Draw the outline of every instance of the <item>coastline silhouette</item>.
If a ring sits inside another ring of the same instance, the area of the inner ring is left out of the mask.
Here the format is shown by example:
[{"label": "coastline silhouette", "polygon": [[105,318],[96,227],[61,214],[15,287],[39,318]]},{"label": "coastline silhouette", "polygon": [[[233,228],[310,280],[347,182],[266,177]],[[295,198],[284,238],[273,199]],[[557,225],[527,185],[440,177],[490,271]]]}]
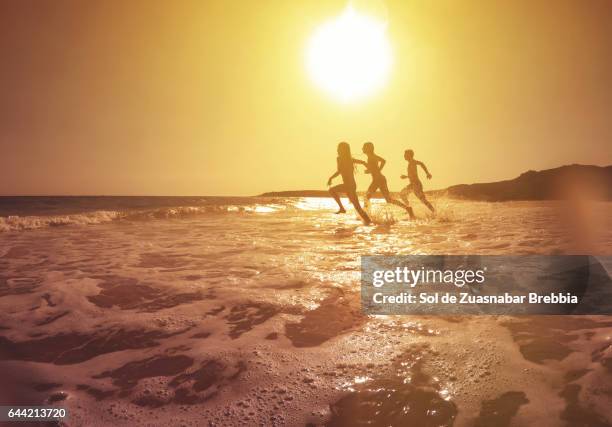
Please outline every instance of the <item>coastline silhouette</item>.
[{"label": "coastline silhouette", "polygon": [[367,169],[365,173],[370,174],[372,178],[372,182],[368,188],[365,196],[364,205],[367,209],[370,204],[370,199],[379,188],[386,202],[400,207],[407,211],[411,219],[415,218],[412,208],[406,202],[405,204],[391,197],[388,187],[386,177],[382,174],[382,170],[386,163],[386,160],[374,153],[374,144],[371,142],[365,142],[361,151],[367,156]]},{"label": "coastline silhouette", "polygon": [[337,147],[337,170],[328,180],[327,185],[331,186],[334,178],[341,175],[343,183],[330,188],[329,191],[339,207],[338,214],[345,213],[346,211],[341,201],[339,193],[345,193],[366,225],[370,224],[371,220],[367,214],[360,205],[356,190],[356,184],[354,174],[354,164],[361,164],[367,167],[366,162],[356,159],[352,157],[349,144],[346,142],[340,142]]},{"label": "coastline silhouette", "polygon": [[427,199],[423,191],[423,185],[419,178],[417,166],[421,166],[426,173],[427,179],[431,179],[432,176],[423,162],[419,161],[414,158],[414,151],[410,149],[407,149],[404,154],[404,158],[408,162],[407,171],[407,175],[401,175],[400,179],[409,179],[409,184],[400,191],[400,196],[405,203],[409,204],[408,196],[412,192],[424,204],[429,208],[432,213],[435,213],[435,209]]}]

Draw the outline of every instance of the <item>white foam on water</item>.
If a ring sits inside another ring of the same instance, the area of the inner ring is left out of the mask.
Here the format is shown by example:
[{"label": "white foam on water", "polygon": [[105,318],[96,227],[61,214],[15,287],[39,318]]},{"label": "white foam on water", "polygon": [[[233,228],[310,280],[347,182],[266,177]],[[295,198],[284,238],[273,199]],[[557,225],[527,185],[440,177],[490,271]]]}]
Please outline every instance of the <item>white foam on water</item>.
[{"label": "white foam on water", "polygon": [[144,210],[114,211],[103,210],[74,214],[60,215],[31,215],[23,216],[13,215],[4,217],[0,216],[0,232],[19,231],[31,230],[50,227],[96,225],[120,220],[127,221],[140,221],[166,219],[178,219],[211,214],[234,213],[271,213],[288,207],[276,204],[252,205],[251,206],[229,205],[185,206]]},{"label": "white foam on water", "polygon": [[[141,212],[128,219],[89,213],[98,222],[74,222],[65,227],[32,227],[28,233],[10,231],[0,236],[0,336],[16,344],[48,339],[45,349],[66,348],[52,363],[24,345],[17,354],[0,357],[0,371],[21,373],[11,380],[11,390],[39,403],[55,393],[65,392],[68,398],[55,404],[71,409],[70,425],[202,425],[204,419],[220,425],[297,425],[326,423],[332,415],[329,406],[348,393],[391,375],[392,359],[418,347],[424,370],[442,397],[454,403],[458,410],[455,426],[471,426],[482,410],[482,403],[510,391],[524,392],[529,403],[521,405],[512,421],[519,425],[565,425],[562,415],[568,404],[560,394],[568,384],[580,385],[579,404],[612,421],[610,394],[610,374],[594,355],[609,355],[612,332],[608,317],[582,316],[592,322],[568,327],[541,319],[486,316],[458,318],[408,316],[359,316],[359,256],[381,254],[474,254],[570,253],[572,245],[557,222],[558,206],[553,203],[492,204],[438,200],[438,216],[428,216],[424,207],[416,206],[418,221],[401,220],[382,226],[363,226],[351,209],[347,215],[334,215],[325,201],[304,199],[294,202],[262,202],[263,209],[227,204],[219,214],[186,208]],[[553,336],[569,349],[566,357],[535,362],[526,357],[511,324],[528,320],[537,337]],[[180,357],[193,360],[189,368],[148,377],[133,366],[146,359]],[[195,381],[176,377],[192,373],[212,360],[219,376],[204,390],[195,391]],[[296,346],[286,328],[298,322],[309,340],[330,333],[313,346]],[[172,401],[178,388],[208,399],[192,404]],[[592,241],[594,254],[610,255],[610,241]],[[74,344],[59,342],[62,334],[80,334],[88,339]],[[375,202],[372,208],[386,210],[395,218],[404,218],[400,209]],[[142,333],[154,333],[153,344],[130,349],[124,345],[145,342]],[[152,397],[165,403],[158,406],[138,406],[135,401]],[[34,383],[56,383],[62,385],[44,392],[32,389]],[[582,368],[589,372],[568,382],[566,375]],[[113,394],[98,401],[87,388]],[[129,375],[135,376],[129,386],[119,385]],[[611,213],[612,204],[599,204],[598,208]],[[124,368],[125,375],[103,375]],[[121,341],[118,334],[135,332]],[[342,321],[356,320],[342,329]]]}]

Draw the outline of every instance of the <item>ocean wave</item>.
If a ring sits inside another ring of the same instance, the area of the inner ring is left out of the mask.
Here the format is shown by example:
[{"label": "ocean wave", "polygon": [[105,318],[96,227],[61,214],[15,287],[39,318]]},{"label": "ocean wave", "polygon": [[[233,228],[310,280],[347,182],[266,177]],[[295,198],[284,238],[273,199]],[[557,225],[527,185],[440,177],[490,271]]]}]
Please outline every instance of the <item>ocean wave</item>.
[{"label": "ocean wave", "polygon": [[113,221],[120,217],[120,212],[110,211],[98,211],[89,213],[55,216],[16,216],[0,217],[0,232],[29,230],[50,227],[72,225],[85,225],[96,224]]},{"label": "ocean wave", "polygon": [[83,213],[49,216],[14,216],[0,217],[0,232],[20,231],[62,226],[79,225],[91,225],[107,223],[115,221],[141,221],[161,219],[173,219],[186,218],[209,214],[248,213],[269,213],[277,211],[286,207],[278,204],[264,204],[251,206],[229,205],[194,206],[163,208],[144,210],[114,211],[102,210]]}]

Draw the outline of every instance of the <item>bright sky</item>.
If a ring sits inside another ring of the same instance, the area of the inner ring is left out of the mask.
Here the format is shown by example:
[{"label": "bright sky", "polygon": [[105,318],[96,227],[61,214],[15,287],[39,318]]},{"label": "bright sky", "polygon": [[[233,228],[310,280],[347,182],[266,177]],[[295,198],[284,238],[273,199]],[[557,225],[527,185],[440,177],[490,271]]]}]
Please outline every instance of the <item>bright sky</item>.
[{"label": "bright sky", "polygon": [[[307,64],[308,42],[320,26],[344,12],[347,1],[241,1],[70,1],[6,0],[0,6],[0,155],[0,194],[252,195],[266,191],[293,189],[322,189],[335,167],[336,144],[343,140],[350,142],[355,156],[363,157],[360,146],[369,139],[388,163],[385,169],[391,189],[399,190],[404,169],[403,150],[411,147],[435,176],[427,188],[511,178],[526,170],[548,168],[570,163],[612,164],[612,2],[605,0],[429,1],[359,0],[355,6],[387,19],[386,33],[393,59],[384,84],[364,98],[342,103],[316,84]],[[369,177],[362,175],[358,182],[363,190]]]}]

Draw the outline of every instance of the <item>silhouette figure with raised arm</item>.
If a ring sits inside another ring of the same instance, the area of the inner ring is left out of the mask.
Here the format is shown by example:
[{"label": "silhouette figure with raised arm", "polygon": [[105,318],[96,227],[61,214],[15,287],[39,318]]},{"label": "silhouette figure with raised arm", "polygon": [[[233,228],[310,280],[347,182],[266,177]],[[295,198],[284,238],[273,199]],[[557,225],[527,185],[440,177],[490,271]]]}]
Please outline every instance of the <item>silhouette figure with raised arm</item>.
[{"label": "silhouette figure with raised arm", "polygon": [[434,208],[427,199],[423,191],[423,187],[418,175],[417,166],[421,166],[426,174],[427,178],[431,179],[432,177],[424,163],[415,159],[414,158],[414,150],[409,149],[404,152],[404,157],[408,162],[407,171],[407,175],[401,175],[401,179],[409,179],[409,185],[404,188],[400,193],[400,195],[403,201],[408,204],[408,195],[412,192],[416,195],[419,200],[429,208],[432,213],[435,212]]},{"label": "silhouette figure with raised arm", "polygon": [[386,202],[396,205],[406,210],[412,219],[414,219],[414,214],[412,208],[407,204],[405,204],[391,197],[388,187],[386,177],[382,174],[382,170],[386,163],[386,160],[374,153],[374,146],[372,142],[367,142],[363,145],[362,152],[367,155],[367,168],[366,173],[370,174],[372,178],[372,181],[366,193],[364,204],[367,210],[370,204],[370,199],[379,188]]},{"label": "silhouette figure with raised arm", "polygon": [[340,175],[344,183],[331,187],[329,191],[339,207],[338,214],[347,212],[342,204],[339,193],[345,193],[366,225],[370,224],[371,220],[367,214],[362,208],[357,197],[355,177],[354,176],[354,164],[360,164],[367,166],[364,161],[352,158],[349,144],[345,142],[338,143],[337,151],[338,155],[337,160],[337,170],[329,179],[327,185],[331,186],[333,179]]}]

